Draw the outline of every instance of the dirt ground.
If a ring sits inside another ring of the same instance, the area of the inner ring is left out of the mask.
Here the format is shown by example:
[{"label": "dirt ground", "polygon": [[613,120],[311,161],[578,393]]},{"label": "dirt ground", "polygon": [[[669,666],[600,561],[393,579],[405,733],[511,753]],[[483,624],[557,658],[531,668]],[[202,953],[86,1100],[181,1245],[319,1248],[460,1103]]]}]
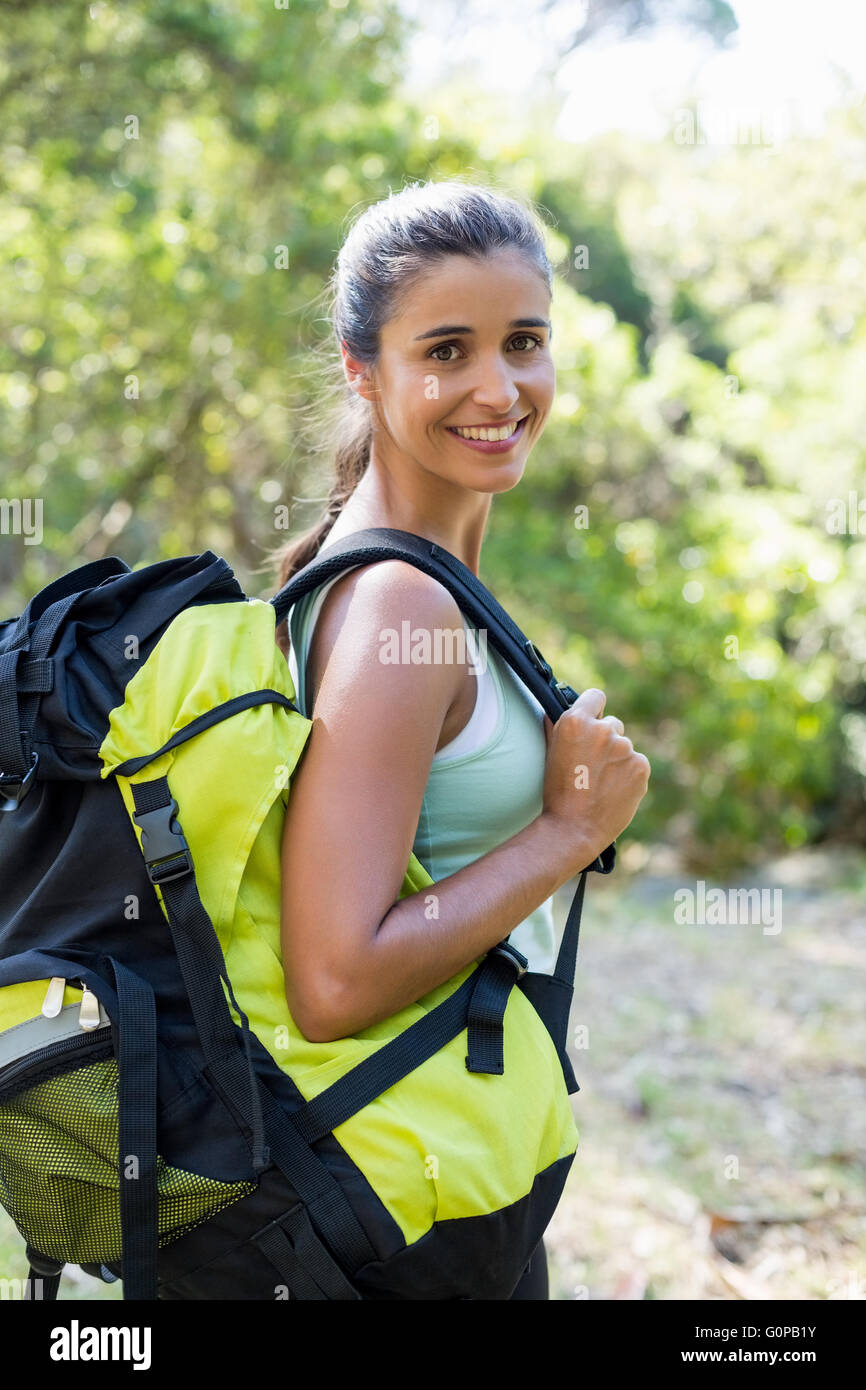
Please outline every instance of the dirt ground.
[{"label": "dirt ground", "polygon": [[[743,876],[733,887],[781,889],[781,913],[768,920],[712,925],[677,924],[674,893],[694,884],[663,847],[650,852],[637,845],[624,848],[613,875],[588,877],[572,1021],[572,1056],[580,1090],[572,1099],[581,1139],[568,1184],[547,1235],[552,1300],[866,1299],[866,1022],[863,985],[866,968],[866,859],[840,853],[800,853]],[[119,1299],[121,1285],[107,1286],[68,1266],[61,1287],[61,1299]],[[0,1210],[0,1262],[5,1278],[24,1277],[23,1243]],[[556,903],[563,922],[572,894],[564,889]]]},{"label": "dirt ground", "polygon": [[588,876],[572,1023],[572,1059],[581,1091],[572,1098],[581,1139],[567,1187],[547,1236],[553,1299],[866,1299],[866,1024],[863,987],[866,968],[866,861],[848,853],[802,852],[741,876],[733,887],[780,889],[778,914],[732,924],[676,924],[674,893],[697,882],[679,872],[669,853],[634,846],[609,877]]}]

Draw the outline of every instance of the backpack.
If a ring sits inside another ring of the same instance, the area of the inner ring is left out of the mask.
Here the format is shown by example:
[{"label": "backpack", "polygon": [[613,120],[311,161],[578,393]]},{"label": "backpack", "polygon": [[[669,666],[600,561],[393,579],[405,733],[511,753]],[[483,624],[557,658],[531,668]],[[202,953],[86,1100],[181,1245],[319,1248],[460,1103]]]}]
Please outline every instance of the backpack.
[{"label": "backpack", "polygon": [[[269,602],[246,597],[227,562],[209,551],[132,570],[116,556],[81,566],[41,590],[20,617],[0,625],[0,1200],[27,1244],[26,1297],[55,1298],[64,1264],[73,1263],[109,1282],[122,1277],[124,1299],[509,1299],[560,1199],[578,1144],[569,1095],[579,1089],[565,1048],[586,874],[613,870],[614,844],[581,872],[553,975],[535,973],[507,939],[411,1006],[347,1039],[310,1043],[288,1013],[280,951],[280,843],[290,784],[313,723],[302,715],[274,629],[297,599],[341,570],[391,557],[408,561],[440,581],[554,719],[576,698],[467,566],[437,544],[398,529],[374,528],[346,537],[299,571]],[[398,897],[425,891],[435,882],[413,853]]]}]

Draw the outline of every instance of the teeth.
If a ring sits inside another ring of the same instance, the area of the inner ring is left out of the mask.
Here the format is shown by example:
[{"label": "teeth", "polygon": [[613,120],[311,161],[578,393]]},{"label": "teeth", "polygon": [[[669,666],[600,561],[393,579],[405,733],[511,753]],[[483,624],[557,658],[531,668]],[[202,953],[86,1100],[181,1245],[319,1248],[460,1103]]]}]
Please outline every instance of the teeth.
[{"label": "teeth", "polygon": [[453,427],[456,433],[465,438],[477,440],[492,441],[508,439],[516,430],[520,421],[513,421],[497,429],[478,427],[465,428],[461,427]]}]

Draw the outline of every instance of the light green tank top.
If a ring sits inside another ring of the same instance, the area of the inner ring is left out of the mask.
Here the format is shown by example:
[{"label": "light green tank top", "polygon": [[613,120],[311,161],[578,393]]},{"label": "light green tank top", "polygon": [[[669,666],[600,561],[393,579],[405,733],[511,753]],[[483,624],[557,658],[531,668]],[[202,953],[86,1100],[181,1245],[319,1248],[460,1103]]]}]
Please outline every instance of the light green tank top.
[{"label": "light green tank top", "polygon": [[[477,636],[477,631],[463,614],[466,631],[476,634],[476,646],[467,649],[480,654],[476,706],[469,722],[456,738],[434,754],[412,850],[434,880],[441,881],[504,842],[532,821],[541,811],[546,749],[542,707],[490,644]],[[304,674],[314,625],[327,593],[339,574],[309,592],[289,610],[290,668],[301,712],[308,718]],[[530,970],[552,973],[558,944],[550,898],[543,903],[510,933],[509,940],[528,958]]]}]

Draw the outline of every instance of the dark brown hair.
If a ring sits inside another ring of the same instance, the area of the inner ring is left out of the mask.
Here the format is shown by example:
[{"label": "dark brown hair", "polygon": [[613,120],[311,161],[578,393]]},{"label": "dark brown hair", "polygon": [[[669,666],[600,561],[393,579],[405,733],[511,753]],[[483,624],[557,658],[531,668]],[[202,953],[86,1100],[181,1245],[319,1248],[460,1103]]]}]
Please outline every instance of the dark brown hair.
[{"label": "dark brown hair", "polygon": [[[338,346],[343,342],[350,356],[374,367],[379,357],[381,328],[396,311],[399,299],[436,261],[453,254],[480,257],[503,248],[516,248],[525,254],[552,291],[552,270],[544,248],[542,230],[531,205],[492,188],[451,179],[410,184],[369,207],[355,220],[340,250],[330,284],[332,325],[338,353],[331,365],[338,406],[318,431],[333,459],[333,478],[324,514],[311,528],[276,551],[270,559],[277,564],[279,588],[314,558],[368,466],[372,433],[371,405],[347,385]],[[286,622],[277,628],[277,642],[285,654],[289,648]]]}]

